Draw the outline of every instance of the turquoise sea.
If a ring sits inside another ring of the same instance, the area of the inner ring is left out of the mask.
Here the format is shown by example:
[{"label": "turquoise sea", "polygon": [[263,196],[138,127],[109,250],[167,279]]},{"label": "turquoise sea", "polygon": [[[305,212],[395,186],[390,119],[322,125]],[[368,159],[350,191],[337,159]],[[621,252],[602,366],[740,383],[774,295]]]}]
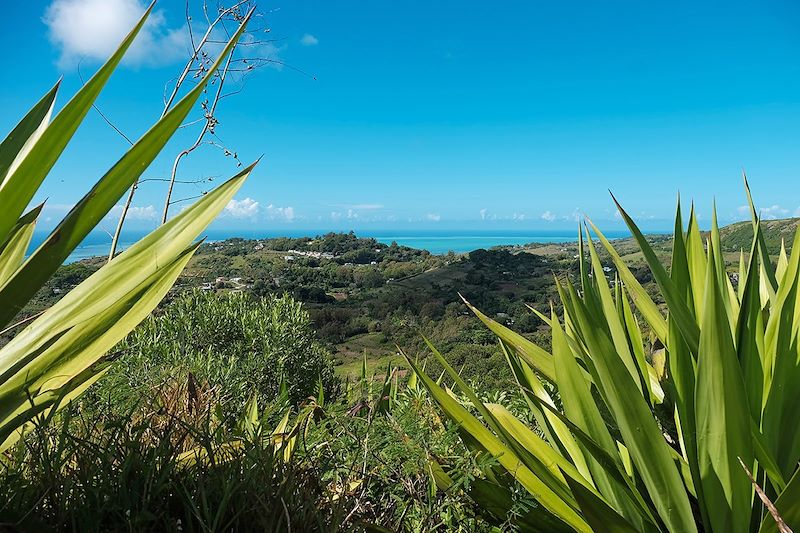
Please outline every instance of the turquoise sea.
[{"label": "turquoise sea", "polygon": [[[429,230],[372,230],[363,230],[356,233],[361,237],[372,237],[380,242],[389,244],[393,241],[400,245],[427,250],[434,254],[444,254],[448,252],[463,253],[479,249],[502,245],[520,245],[530,243],[573,242],[577,240],[575,231],[503,230],[482,231],[478,230],[470,231],[448,230],[439,231]],[[329,232],[329,230],[301,229],[283,229],[274,231],[264,230],[208,230],[205,235],[208,240],[217,241],[235,237],[250,239],[269,238],[285,236],[292,237],[315,236]],[[94,233],[89,235],[66,261],[72,262],[91,257],[107,255],[110,247],[110,236],[104,233]],[[122,248],[129,246],[144,235],[144,232],[131,232],[123,235]],[[628,233],[624,231],[609,231],[605,234],[610,238],[628,237]],[[36,233],[34,237],[34,246],[38,244],[46,237],[46,233]]]}]

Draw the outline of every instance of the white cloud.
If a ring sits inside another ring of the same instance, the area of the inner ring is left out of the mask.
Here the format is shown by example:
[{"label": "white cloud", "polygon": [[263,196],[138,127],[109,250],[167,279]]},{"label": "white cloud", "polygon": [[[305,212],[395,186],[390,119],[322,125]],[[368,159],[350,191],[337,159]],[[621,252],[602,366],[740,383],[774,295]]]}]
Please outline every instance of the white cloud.
[{"label": "white cloud", "polygon": [[382,204],[372,204],[367,203],[363,204],[354,204],[348,207],[355,210],[378,210],[384,207]]},{"label": "white cloud", "polygon": [[438,214],[429,213],[425,215],[425,220],[429,221],[438,222],[441,220],[441,216]]},{"label": "white cloud", "polygon": [[[129,207],[126,216],[126,220],[151,221],[157,220],[160,214],[154,205],[140,206],[134,206]],[[123,207],[122,203],[113,207],[106,216],[106,218],[114,221],[118,219],[122,213]],[[55,205],[51,207],[56,207]]]},{"label": "white cloud", "polygon": [[[232,199],[226,206],[223,212],[223,216],[225,216],[236,219],[246,219],[255,220],[260,212],[260,203],[249,197],[240,200]],[[272,208],[271,204],[268,209]]]},{"label": "white cloud", "polygon": [[131,206],[127,212],[126,219],[131,220],[143,220],[147,221],[156,220],[158,216],[156,209],[152,204],[147,206]]},{"label": "white cloud", "polygon": [[782,207],[778,205],[772,205],[772,206],[765,208],[759,210],[761,217],[766,220],[770,220],[785,217],[789,215],[789,210]]},{"label": "white cloud", "polygon": [[556,220],[556,218],[557,218],[555,214],[548,210],[541,214],[540,218],[548,222],[552,222]]},{"label": "white cloud", "polygon": [[296,217],[294,212],[294,208],[290,206],[284,207],[280,207],[269,204],[266,209],[267,215],[270,220],[283,220],[288,222],[292,222]]},{"label": "white cloud", "polygon": [[522,213],[514,213],[512,216],[512,220],[517,221],[523,221],[526,219],[526,215]]},{"label": "white cloud", "polygon": [[580,208],[575,208],[572,213],[566,216],[562,217],[565,221],[566,220],[574,222],[580,222],[582,217],[581,213]]},{"label": "white cloud", "polygon": [[384,208],[384,204],[372,203],[359,203],[357,204],[332,204],[331,207],[356,211],[369,211],[380,210]]},{"label": "white cloud", "polygon": [[354,208],[349,208],[346,212],[338,211],[330,211],[330,219],[334,221],[338,221],[343,219],[354,220],[359,220],[370,221],[381,220],[381,217],[371,217],[363,218]]},{"label": "white cloud", "polygon": [[[43,20],[48,27],[50,39],[61,50],[59,65],[63,68],[72,66],[82,58],[105,60],[115,51],[123,39],[137,23],[148,6],[140,0],[53,0],[46,10]],[[136,64],[153,64],[162,65],[174,61],[187,53],[188,47],[185,31],[182,27],[168,29],[163,12],[153,11],[126,55],[125,61]]]},{"label": "white cloud", "polygon": [[485,220],[487,215],[488,210],[485,208],[483,208],[479,210],[481,220]]},{"label": "white cloud", "polygon": [[307,46],[313,46],[318,44],[319,42],[318,38],[311,34],[306,33],[301,37],[300,42],[302,45]]},{"label": "white cloud", "polygon": [[[800,207],[793,211],[776,204],[773,205],[765,208],[757,209],[760,217],[764,220],[773,220],[790,216],[800,216]],[[739,215],[744,216],[749,216],[750,212],[750,206],[744,205],[737,208]]]},{"label": "white cloud", "polygon": [[789,210],[782,207],[778,205],[773,205],[766,208],[759,209],[759,213],[762,219],[768,220],[772,220],[785,217],[789,215]]},{"label": "white cloud", "polygon": [[[252,33],[245,33],[239,41],[248,48],[247,56],[260,58],[249,65],[253,67],[258,64],[281,71],[284,66],[284,62],[282,54],[287,48],[287,45],[279,46],[272,42],[267,41],[257,42],[258,37]],[[223,42],[227,40],[228,36],[221,32],[217,37],[218,41]],[[225,45],[217,44],[218,50],[214,50],[215,54],[222,50]],[[243,77],[246,73],[239,73]],[[214,49],[210,45],[209,49]]]}]

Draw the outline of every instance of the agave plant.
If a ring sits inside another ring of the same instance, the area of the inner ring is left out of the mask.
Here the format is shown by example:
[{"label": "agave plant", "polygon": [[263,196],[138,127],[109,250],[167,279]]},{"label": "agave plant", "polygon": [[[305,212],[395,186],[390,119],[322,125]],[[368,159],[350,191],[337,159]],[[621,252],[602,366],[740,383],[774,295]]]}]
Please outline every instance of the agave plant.
[{"label": "agave plant", "polygon": [[[539,508],[508,518],[525,531],[712,531],[716,532],[785,531],[800,524],[800,476],[796,475],[800,452],[800,428],[794,411],[800,399],[800,291],[800,232],[795,237],[790,256],[783,250],[773,267],[745,179],[754,235],[749,254],[741,253],[735,285],[725,266],[716,216],[705,239],[692,209],[686,229],[678,202],[670,266],[665,266],[626,211],[617,205],[652,272],[661,297],[654,301],[604,235],[589,220],[580,241],[580,283],[556,279],[564,315],[539,316],[552,328],[552,351],[547,351],[474,309],[477,316],[498,335],[509,364],[538,426],[531,428],[498,404],[484,404],[432,346],[433,352],[474,408],[469,409],[425,374],[411,359],[407,361],[444,413],[458,424],[466,445],[476,453],[493,455],[497,466],[473,487],[471,495],[489,513],[503,520],[511,509],[515,487],[523,487],[536,501]],[[590,232],[590,226],[615,266],[618,275],[608,280]],[[447,473],[436,465],[432,471],[440,486],[447,486]]]},{"label": "agave plant", "polygon": [[[29,423],[48,417],[102,376],[109,364],[103,355],[146,317],[168,291],[197,248],[196,237],[227,204],[252,170],[250,166],[109,262],[38,317],[28,322],[0,352],[0,451],[14,443]],[[68,143],[151,12],[152,4],[118,49],[51,121],[58,83],[25,116],[0,145],[0,328],[6,327],[92,229],[105,217],[124,193],[147,168],[187,116],[223,59],[231,52],[250,17],[249,13],[204,78],[142,136],[72,209],[42,243],[26,257],[34,226],[42,206],[23,212]]]}]

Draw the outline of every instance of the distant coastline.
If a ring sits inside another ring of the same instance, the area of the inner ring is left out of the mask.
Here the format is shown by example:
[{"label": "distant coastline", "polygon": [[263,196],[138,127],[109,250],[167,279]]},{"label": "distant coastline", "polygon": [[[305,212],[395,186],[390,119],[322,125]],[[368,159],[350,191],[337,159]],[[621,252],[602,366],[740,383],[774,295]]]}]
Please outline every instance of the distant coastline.
[{"label": "distant coastline", "polygon": [[[534,243],[546,243],[575,242],[577,238],[575,231],[559,230],[489,230],[485,231],[473,230],[416,230],[364,230],[355,232],[359,237],[371,237],[382,243],[389,244],[394,241],[399,245],[425,250],[433,254],[445,254],[451,251],[455,253],[465,253],[482,248],[487,249],[496,246],[510,246]],[[321,235],[333,231],[324,229],[307,229],[289,230],[283,228],[279,230],[208,230],[205,235],[208,241],[220,241],[232,238],[259,239],[282,237],[300,237]],[[99,232],[90,234],[68,259],[68,263],[93,257],[107,255],[110,248],[110,237],[104,233]],[[147,233],[142,231],[123,234],[121,241],[122,250],[131,245]],[[631,235],[626,231],[616,230],[604,232],[610,238],[623,238]],[[33,247],[38,246],[47,236],[46,232],[36,232],[33,238]]]}]

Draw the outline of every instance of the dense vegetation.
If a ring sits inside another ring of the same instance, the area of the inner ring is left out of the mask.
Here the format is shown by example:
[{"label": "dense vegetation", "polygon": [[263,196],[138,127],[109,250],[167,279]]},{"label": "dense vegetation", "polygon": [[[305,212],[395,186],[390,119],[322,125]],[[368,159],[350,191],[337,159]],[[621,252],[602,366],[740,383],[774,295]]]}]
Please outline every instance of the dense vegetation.
[{"label": "dense vegetation", "polygon": [[[475,310],[476,315],[498,336],[540,434],[500,404],[482,401],[438,352],[433,352],[472,405],[470,410],[429,377],[410,357],[408,362],[447,417],[461,425],[465,445],[474,453],[495,458],[505,472],[484,478],[488,490],[472,495],[478,505],[499,517],[510,516],[512,495],[521,485],[540,504],[536,511],[514,516],[511,520],[524,531],[535,529],[589,531],[785,531],[797,526],[800,509],[798,470],[800,429],[793,417],[798,385],[797,298],[800,275],[800,232],[796,232],[793,255],[782,253],[773,267],[756,212],[751,203],[753,235],[749,257],[740,261],[736,288],[725,264],[716,217],[705,246],[692,211],[686,229],[678,206],[671,262],[667,269],[627,213],[617,205],[647,261],[667,309],[666,317],[599,229],[591,226],[617,268],[617,278],[608,279],[587,227],[588,258],[580,253],[581,274],[577,283],[568,279],[558,285],[564,316],[552,311],[547,319],[552,329],[552,349],[547,351]],[[640,319],[633,312],[629,301],[634,300]]]},{"label": "dense vegetation", "polygon": [[238,28],[215,60],[206,58],[195,85],[124,155],[33,253],[27,253],[41,206],[23,212],[150,13],[150,9],[112,57],[50,123],[56,87],[47,94],[0,145],[0,320],[4,335],[0,358],[0,527],[5,530],[257,531],[644,531],[785,532],[800,526],[800,432],[794,409],[800,396],[800,239],[795,220],[763,223],[750,200],[752,223],[701,233],[693,212],[685,228],[679,206],[673,236],[644,237],[621,206],[616,205],[634,237],[611,244],[596,227],[586,227],[578,244],[503,248],[442,256],[341,233],[301,239],[232,240],[198,246],[196,236],[226,206],[252,169],[248,167],[159,228],[117,257],[59,266],[137,179],[184,120],[225,56],[232,51],[253,12],[234,14]]},{"label": "dense vegetation", "polygon": [[259,298],[240,293],[216,294],[191,290],[166,306],[159,315],[150,317],[114,349],[116,362],[94,392],[110,405],[124,411],[137,401],[174,380],[181,382],[191,379],[198,390],[215,391],[215,400],[221,405],[241,406],[253,396],[261,404],[276,401],[283,383],[291,405],[297,405],[320,390],[330,399],[339,393],[339,382],[333,372],[331,354],[316,340],[307,314],[300,304],[288,296]]},{"label": "dense vegetation", "polygon": [[[434,378],[448,368],[460,371],[443,382],[463,379],[484,406],[502,405],[527,427],[541,428],[541,417],[517,384],[522,377],[505,363],[516,347],[506,338],[504,347],[457,296],[460,289],[489,323],[514,328],[548,352],[552,349],[546,324],[519,301],[547,313],[549,300],[561,301],[553,278],[585,283],[574,244],[480,250],[465,255],[436,256],[339,233],[314,239],[234,240],[204,245],[164,305],[112,351],[115,362],[107,376],[54,425],[43,426],[26,440],[25,461],[11,463],[0,474],[0,485],[17,487],[0,514],[24,525],[75,523],[89,529],[122,527],[163,528],[180,519],[183,529],[214,528],[213,524],[275,524],[275,530],[285,530],[276,502],[286,505],[295,527],[310,531],[360,528],[357,524],[378,524],[396,531],[526,529],[527,520],[541,518],[535,501],[521,485],[509,484],[500,492],[485,480],[502,465],[491,455],[469,453],[475,446],[461,440],[458,425],[439,417],[434,403],[412,375],[395,366],[401,362],[389,345],[394,338]],[[625,257],[618,265],[604,249],[597,250],[594,279],[614,274],[622,263],[628,270],[627,284],[637,283],[662,306],[650,269],[640,258],[636,241],[624,240],[614,243]],[[341,312],[377,320],[382,327],[342,339],[315,333],[308,311],[321,322]],[[62,267],[31,305],[47,306],[95,270],[98,262],[86,261]],[[415,275],[370,288],[351,275],[357,267],[376,273],[403,257]],[[319,290],[348,296],[300,304],[294,288],[307,286],[326,268],[343,275],[319,278]],[[245,430],[248,417],[264,428],[285,427],[276,434],[297,438],[288,457],[271,430],[263,430],[261,439]],[[338,259],[334,246],[342,253],[392,253],[394,258],[355,265]],[[241,442],[245,450],[213,467],[213,457],[230,442]],[[80,479],[125,479],[136,474],[142,481],[126,481],[127,492]],[[370,344],[366,362],[361,351],[348,354],[346,347],[368,336],[382,339]],[[309,244],[323,257],[286,260],[287,254]],[[676,431],[670,412],[660,403],[653,408],[661,426]],[[672,243],[660,237],[649,239],[658,258],[668,258]],[[70,479],[36,475],[42,470],[65,476],[54,464],[74,464]],[[108,513],[86,512],[101,495],[110,503]],[[423,334],[440,349],[444,360],[428,357]],[[486,508],[486,492],[504,495],[500,507]],[[205,460],[186,463],[186,454],[202,447]],[[56,500],[46,491],[55,483],[66,488]],[[542,384],[559,403],[558,393],[546,382]],[[467,408],[476,398],[456,396]],[[657,355],[657,345],[645,344],[646,349]],[[565,311],[557,304],[555,320]],[[215,270],[218,260],[229,270]],[[58,442],[52,450],[42,443]],[[200,497],[203,509],[193,509]],[[469,409],[480,418],[482,409]]]},{"label": "dense vegetation", "polygon": [[446,530],[488,531],[488,525],[460,489],[439,493],[429,470],[430,457],[451,457],[465,469],[457,487],[466,487],[483,467],[467,456],[453,425],[441,422],[427,396],[417,386],[408,386],[396,371],[384,380],[364,371],[357,380],[342,384],[333,377],[332,361],[310,336],[308,317],[290,296],[260,300],[248,295],[189,292],[166,306],[158,316],[151,317],[117,347],[115,364],[107,376],[56,420],[33,430],[0,468],[0,518],[27,531],[44,527],[79,530],[198,530],[329,531],[358,529],[380,523],[395,530],[414,531]]}]

